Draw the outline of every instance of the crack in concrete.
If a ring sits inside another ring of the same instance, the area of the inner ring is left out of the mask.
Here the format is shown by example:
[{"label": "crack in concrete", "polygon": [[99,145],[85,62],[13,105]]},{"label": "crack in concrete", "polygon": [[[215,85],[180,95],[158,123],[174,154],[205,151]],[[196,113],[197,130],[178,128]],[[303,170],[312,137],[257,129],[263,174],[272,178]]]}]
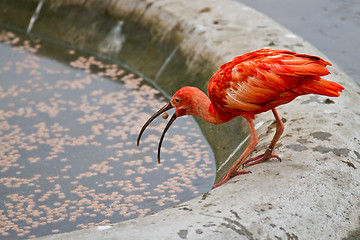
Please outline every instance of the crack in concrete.
[{"label": "crack in concrete", "polygon": [[247,237],[247,239],[253,240],[253,234],[244,227],[246,226],[244,226],[237,221],[229,218],[227,218],[225,216],[224,220],[228,222],[229,223],[221,223],[221,225],[234,231],[240,235],[243,235]]},{"label": "crack in concrete", "polygon": [[288,240],[298,240],[299,239],[298,236],[297,237],[294,233],[290,233],[286,231],[283,227],[280,227],[280,230],[284,231],[284,232],[286,235]]},{"label": "crack in concrete", "polygon": [[204,193],[201,199],[201,200],[205,200],[210,194],[210,192],[205,192],[207,193]]},{"label": "crack in concrete", "polygon": [[[243,225],[238,221],[237,220],[241,220],[240,215],[239,217],[238,213],[233,210],[230,210],[231,213],[235,216],[236,220],[231,219],[232,218],[216,216],[208,214],[199,213],[199,214],[204,216],[216,218],[221,219],[227,222],[228,223],[221,223],[220,225],[230,229],[234,231],[240,235],[245,236],[248,238],[246,239],[252,240],[254,239],[253,234]],[[207,225],[205,226],[207,227],[212,227],[219,226],[216,224]]]}]

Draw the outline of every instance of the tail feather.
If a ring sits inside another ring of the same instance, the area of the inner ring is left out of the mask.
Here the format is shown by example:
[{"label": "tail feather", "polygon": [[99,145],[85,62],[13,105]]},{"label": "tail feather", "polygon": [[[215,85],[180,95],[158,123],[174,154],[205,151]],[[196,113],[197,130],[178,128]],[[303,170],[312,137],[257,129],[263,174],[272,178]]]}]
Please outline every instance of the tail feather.
[{"label": "tail feather", "polygon": [[323,95],[331,97],[338,97],[344,88],[344,87],[339,84],[336,83],[319,77],[315,78],[310,78],[306,79],[299,84],[299,85],[292,89],[292,91],[297,93],[301,95],[310,94],[314,94]]}]

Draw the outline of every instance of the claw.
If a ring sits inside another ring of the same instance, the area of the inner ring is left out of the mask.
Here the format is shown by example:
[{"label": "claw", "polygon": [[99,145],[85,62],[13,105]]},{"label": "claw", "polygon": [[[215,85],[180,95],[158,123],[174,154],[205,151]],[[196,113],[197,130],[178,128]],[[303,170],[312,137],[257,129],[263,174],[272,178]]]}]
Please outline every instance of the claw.
[{"label": "claw", "polygon": [[267,160],[273,158],[277,158],[281,163],[281,158],[277,155],[276,155],[269,153],[271,152],[265,151],[266,152],[260,155],[249,159],[244,162],[244,168],[254,165]]}]

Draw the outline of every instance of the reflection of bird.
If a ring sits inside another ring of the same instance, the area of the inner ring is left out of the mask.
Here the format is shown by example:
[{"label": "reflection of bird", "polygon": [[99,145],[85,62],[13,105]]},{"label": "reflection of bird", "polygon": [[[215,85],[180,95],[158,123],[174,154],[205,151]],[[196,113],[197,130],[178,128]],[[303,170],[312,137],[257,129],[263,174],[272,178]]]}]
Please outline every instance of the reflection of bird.
[{"label": "reflection of bird", "polygon": [[[237,171],[242,164],[246,167],[271,158],[280,158],[273,154],[274,148],[284,129],[284,125],[275,108],[280,105],[288,103],[300,95],[315,94],[337,97],[344,88],[338,84],[319,77],[330,73],[325,66],[331,64],[316,56],[301,54],[283,50],[263,49],[236,57],[231,61],[222,65],[209,81],[208,90],[209,98],[200,90],[194,87],[184,87],[176,92],[169,103],[162,108],[147,121],[140,132],[137,143],[138,145],[143,132],[153,119],[169,109],[175,107],[175,112],[165,128],[160,139],[158,151],[158,159],[160,163],[160,150],[165,133],[176,118],[185,115],[198,115],[208,122],[215,124],[225,123],[238,116],[242,116],[246,119],[250,132],[251,139],[250,144],[220,182],[213,187],[217,187],[232,177],[241,174],[248,173],[248,171]],[[258,144],[258,138],[253,123],[254,115],[272,110],[276,120],[276,132],[269,146],[263,154],[244,161]]]}]

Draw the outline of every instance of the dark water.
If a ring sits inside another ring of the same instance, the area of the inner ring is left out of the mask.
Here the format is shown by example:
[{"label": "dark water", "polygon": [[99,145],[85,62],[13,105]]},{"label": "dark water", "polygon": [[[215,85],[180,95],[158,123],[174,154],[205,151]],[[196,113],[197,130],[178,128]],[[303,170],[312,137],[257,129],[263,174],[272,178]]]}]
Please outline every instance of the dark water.
[{"label": "dark water", "polygon": [[[126,70],[122,66],[77,50],[43,42],[40,38],[27,39],[16,33],[0,29],[0,213],[0,239],[23,239],[118,222],[133,218],[144,216],[190,199],[210,189],[215,177],[215,163],[212,152],[195,121],[190,117],[179,118],[167,134],[162,148],[162,163],[157,165],[156,154],[158,140],[167,121],[161,118],[149,126],[143,137],[140,147],[135,146],[137,135],[143,124],[152,114],[166,103],[159,91],[146,84],[142,78]],[[62,63],[48,58],[39,52],[46,52],[47,45],[50,50],[56,49],[64,55]]]}]

